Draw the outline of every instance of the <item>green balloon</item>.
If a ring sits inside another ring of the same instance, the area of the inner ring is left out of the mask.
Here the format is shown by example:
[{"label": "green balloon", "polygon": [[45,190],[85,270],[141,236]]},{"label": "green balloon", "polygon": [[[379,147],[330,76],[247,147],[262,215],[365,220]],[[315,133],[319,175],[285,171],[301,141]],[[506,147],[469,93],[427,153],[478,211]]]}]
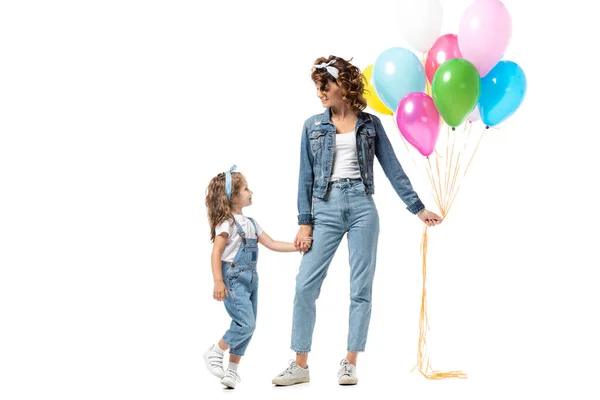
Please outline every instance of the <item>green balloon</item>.
[{"label": "green balloon", "polygon": [[478,72],[474,65],[465,59],[459,58],[453,58],[443,63],[435,73],[432,82],[432,96],[435,104],[441,116],[448,125],[454,128],[462,124],[474,109],[478,102],[480,90],[480,77]]}]

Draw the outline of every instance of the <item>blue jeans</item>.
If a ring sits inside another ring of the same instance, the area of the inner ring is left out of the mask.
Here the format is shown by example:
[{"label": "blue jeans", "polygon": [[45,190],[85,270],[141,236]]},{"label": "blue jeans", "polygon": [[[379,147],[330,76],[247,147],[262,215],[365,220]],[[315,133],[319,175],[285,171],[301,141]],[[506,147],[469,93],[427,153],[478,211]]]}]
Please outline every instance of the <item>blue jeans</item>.
[{"label": "blue jeans", "polygon": [[316,301],[329,266],[344,235],[348,233],[348,241],[351,283],[350,288],[351,295],[349,319],[348,345],[347,350],[354,352],[364,351],[366,343],[371,313],[372,288],[376,264],[377,245],[379,232],[379,216],[372,196],[367,194],[361,179],[347,179],[330,183],[330,189],[324,199],[313,198],[313,242],[311,250],[304,254],[296,281],[296,290],[294,302],[291,348],[297,353],[308,353],[311,349],[316,313]]}]

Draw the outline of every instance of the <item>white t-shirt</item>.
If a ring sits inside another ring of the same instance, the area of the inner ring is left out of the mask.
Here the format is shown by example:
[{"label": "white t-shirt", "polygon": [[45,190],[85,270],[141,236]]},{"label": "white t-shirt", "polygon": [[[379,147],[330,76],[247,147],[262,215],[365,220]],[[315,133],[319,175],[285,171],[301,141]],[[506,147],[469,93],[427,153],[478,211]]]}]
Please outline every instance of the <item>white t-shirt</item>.
[{"label": "white t-shirt", "polygon": [[331,181],[347,178],[356,179],[361,178],[356,152],[356,135],[354,131],[342,134],[336,134],[336,138]]},{"label": "white t-shirt", "polygon": [[[233,262],[242,242],[242,240],[238,232],[236,224],[231,224],[231,220],[227,220],[215,228],[215,234],[217,237],[220,233],[227,232],[229,236],[228,237],[224,251],[221,260],[229,263]],[[254,226],[248,217],[241,215],[234,214],[234,217],[241,226],[247,239],[257,239],[262,234],[263,230],[255,220],[256,226],[256,232]]]}]

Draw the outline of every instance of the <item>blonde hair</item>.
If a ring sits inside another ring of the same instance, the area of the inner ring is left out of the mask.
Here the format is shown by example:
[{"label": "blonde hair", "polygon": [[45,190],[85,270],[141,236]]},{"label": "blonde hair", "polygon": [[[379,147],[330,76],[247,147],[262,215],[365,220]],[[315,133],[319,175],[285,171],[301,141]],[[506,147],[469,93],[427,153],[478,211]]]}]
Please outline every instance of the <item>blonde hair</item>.
[{"label": "blonde hair", "polygon": [[[215,239],[215,228],[232,217],[230,203],[227,198],[225,190],[225,173],[219,173],[216,177],[212,178],[208,186],[205,202],[207,211],[210,229],[210,238],[213,243]],[[238,172],[232,172],[232,189],[231,198],[239,194],[240,190],[246,181],[243,175]]]}]

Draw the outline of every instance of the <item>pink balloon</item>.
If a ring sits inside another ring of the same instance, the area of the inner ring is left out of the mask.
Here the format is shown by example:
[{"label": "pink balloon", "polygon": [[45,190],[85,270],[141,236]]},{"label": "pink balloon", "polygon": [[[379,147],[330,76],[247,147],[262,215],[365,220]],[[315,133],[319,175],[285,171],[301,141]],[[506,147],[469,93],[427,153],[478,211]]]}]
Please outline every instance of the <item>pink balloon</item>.
[{"label": "pink balloon", "polygon": [[441,122],[441,118],[432,98],[428,95],[422,92],[412,92],[402,98],[396,111],[396,121],[399,129],[404,138],[424,156],[428,157],[434,150],[438,139]]},{"label": "pink balloon", "polygon": [[439,37],[428,52],[425,65],[426,76],[431,84],[435,73],[441,64],[453,58],[463,58],[460,51],[458,43],[458,38],[456,34],[446,34]]},{"label": "pink balloon", "polygon": [[512,23],[510,14],[502,2],[498,0],[477,0],[467,8],[461,19],[458,32],[458,41],[460,50],[464,58],[471,62],[477,69],[481,77],[485,76],[503,57],[512,35]]},{"label": "pink balloon", "polygon": [[476,122],[480,120],[481,118],[478,106],[475,107],[475,108],[469,116],[468,119],[469,122]]}]

